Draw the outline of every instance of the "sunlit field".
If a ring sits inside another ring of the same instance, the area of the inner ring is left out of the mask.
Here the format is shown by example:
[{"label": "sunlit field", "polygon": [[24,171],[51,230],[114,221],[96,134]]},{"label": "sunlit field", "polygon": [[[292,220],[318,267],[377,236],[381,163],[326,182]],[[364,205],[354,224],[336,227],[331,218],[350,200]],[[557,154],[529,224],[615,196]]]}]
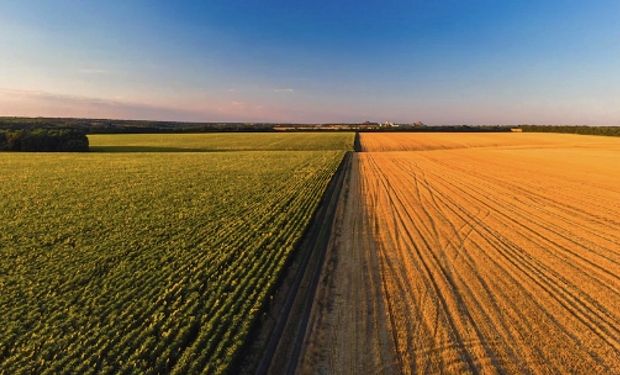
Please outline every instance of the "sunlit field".
[{"label": "sunlit field", "polygon": [[88,135],[91,150],[98,152],[150,152],[154,151],[163,152],[182,151],[186,152],[227,151],[280,150],[346,150],[352,148],[353,133],[336,133],[301,132],[297,133],[214,133],[192,134],[138,134]]},{"label": "sunlit field", "polygon": [[0,160],[0,368],[2,373],[21,374],[48,373],[128,372],[143,373],[220,373],[230,367],[288,258],[310,220],[328,182],[338,166],[346,148],[351,146],[354,134],[306,138],[285,134],[274,138],[248,134],[241,137],[206,135],[196,140],[190,136],[93,136],[94,143],[126,147],[155,144],[157,148],[191,149],[198,147],[228,149],[238,148],[311,148],[318,144],[329,151],[250,151],[191,153],[136,152],[63,154],[4,153]]},{"label": "sunlit field", "polygon": [[417,373],[620,373],[620,138],[551,134],[361,134],[362,152],[354,155],[348,196],[342,198],[343,214],[332,253],[331,268],[324,280],[329,287],[320,297],[309,344],[305,352],[303,372],[312,373]]}]

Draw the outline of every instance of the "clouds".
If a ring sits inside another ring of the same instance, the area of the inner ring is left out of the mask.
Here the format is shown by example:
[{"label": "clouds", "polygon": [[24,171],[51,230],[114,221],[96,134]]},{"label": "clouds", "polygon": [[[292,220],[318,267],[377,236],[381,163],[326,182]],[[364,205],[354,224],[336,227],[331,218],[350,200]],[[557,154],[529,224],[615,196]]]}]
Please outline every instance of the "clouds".
[{"label": "clouds", "polygon": [[6,89],[0,89],[0,116],[28,116],[61,117],[101,118],[146,119],[179,120],[184,121],[198,121],[210,116],[217,119],[218,111],[206,111],[202,112],[191,110],[164,107],[127,101],[60,94],[41,91]]},{"label": "clouds", "polygon": [[[274,89],[264,90],[262,95],[243,95],[242,91],[229,95],[205,95],[198,97],[175,95],[165,98],[145,97],[140,100],[132,96],[107,98],[75,95],[38,90],[28,90],[0,88],[0,116],[59,117],[133,119],[205,122],[213,121],[282,122],[352,122],[370,120],[386,120],[410,122],[420,120],[430,124],[499,124],[539,123],[546,124],[579,124],[620,125],[620,108],[617,97],[613,96],[588,102],[580,99],[566,100],[550,99],[543,101],[526,95],[520,100],[511,100],[509,104],[502,104],[501,100],[496,102],[487,97],[445,98],[438,103],[438,98],[422,96],[412,102],[387,98],[385,104],[377,97],[365,101],[351,100],[345,103],[332,101],[329,97],[319,100],[303,95],[291,96],[289,101],[279,96],[295,93],[287,90],[275,94]],[[300,104],[294,100],[297,96],[303,97],[304,103]],[[582,106],[571,105],[575,101],[583,102]],[[266,97],[270,91],[272,96]]]},{"label": "clouds", "polygon": [[212,121],[262,121],[269,122],[288,121],[292,118],[298,117],[293,111],[263,104],[249,100],[218,100],[205,98],[201,100],[195,100],[183,106],[171,101],[168,105],[155,104],[155,100],[149,104],[120,98],[116,99],[71,95],[35,90],[28,90],[0,88],[0,116],[58,117],[99,118],[130,119],[136,119],[203,122]]}]

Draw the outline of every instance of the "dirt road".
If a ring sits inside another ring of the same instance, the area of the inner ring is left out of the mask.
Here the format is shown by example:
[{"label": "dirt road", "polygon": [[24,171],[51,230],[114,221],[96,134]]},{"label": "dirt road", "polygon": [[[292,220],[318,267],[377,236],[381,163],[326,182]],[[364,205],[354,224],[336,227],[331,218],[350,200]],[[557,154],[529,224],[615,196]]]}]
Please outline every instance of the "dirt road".
[{"label": "dirt road", "polygon": [[[369,373],[620,373],[620,139],[599,137],[566,136],[540,133],[523,137],[492,139],[493,134],[473,135],[454,134],[405,139],[399,134],[366,134],[361,137],[362,149],[381,151],[356,153],[346,196],[341,199],[336,226],[311,319],[299,373]],[[459,143],[459,147],[437,147],[443,143]],[[406,149],[424,150],[383,152]]]}]

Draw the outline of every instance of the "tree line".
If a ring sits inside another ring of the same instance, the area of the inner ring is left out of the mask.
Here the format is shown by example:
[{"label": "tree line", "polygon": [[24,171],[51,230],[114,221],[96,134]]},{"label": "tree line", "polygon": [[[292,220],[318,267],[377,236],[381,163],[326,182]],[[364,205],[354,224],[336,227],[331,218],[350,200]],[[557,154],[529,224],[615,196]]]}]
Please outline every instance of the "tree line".
[{"label": "tree line", "polygon": [[23,151],[62,152],[84,152],[89,150],[89,142],[85,132],[83,131],[68,129],[33,129],[31,130],[0,130],[0,151]]},{"label": "tree line", "polygon": [[522,128],[524,132],[545,132],[564,133],[588,135],[617,136],[620,136],[620,127],[608,126],[567,126],[545,125],[521,125],[520,128]]},{"label": "tree line", "polygon": [[132,120],[94,119],[64,118],[37,118],[15,117],[0,117],[0,130],[65,129],[81,130],[91,134],[126,133],[182,133],[215,132],[225,131],[238,132],[273,131],[275,124],[269,123],[255,123],[211,122],[198,123],[188,122]]},{"label": "tree line", "polygon": [[510,131],[510,126],[492,125],[457,125],[427,126],[420,123],[411,125],[402,124],[397,127],[380,127],[380,123],[309,123],[305,124],[299,123],[203,122],[203,123],[166,121],[132,120],[97,119],[56,118],[0,117],[0,129],[11,130],[50,129],[72,129],[85,131],[89,134],[138,133],[191,133],[214,132],[242,132],[327,131],[406,131],[433,132],[505,132]]}]

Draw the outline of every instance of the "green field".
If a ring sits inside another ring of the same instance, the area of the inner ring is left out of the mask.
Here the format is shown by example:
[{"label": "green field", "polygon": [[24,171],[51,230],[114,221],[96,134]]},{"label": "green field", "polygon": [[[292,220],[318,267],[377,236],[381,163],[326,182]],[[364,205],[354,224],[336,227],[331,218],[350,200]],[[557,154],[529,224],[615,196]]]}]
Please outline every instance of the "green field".
[{"label": "green field", "polygon": [[93,151],[104,152],[131,152],[150,151],[164,152],[187,151],[203,152],[210,151],[295,150],[348,150],[352,148],[353,133],[323,133],[313,132],[303,133],[212,133],[190,134],[143,134],[89,135],[90,146]]},{"label": "green field", "polygon": [[[328,143],[346,145],[339,151],[256,151],[192,153],[133,152],[121,153],[47,154],[3,153],[0,158],[0,373],[162,373],[224,373],[246,339],[248,330],[315,210],[324,190],[353,139],[353,134],[325,135]],[[196,144],[223,149],[250,144],[252,135],[245,133],[241,139],[207,135],[203,142],[177,135],[156,136],[158,147],[194,148]],[[256,149],[283,142],[289,147],[305,148],[320,141],[316,134],[309,142],[295,134],[287,143],[283,133],[272,139],[256,134]],[[93,136],[109,146],[139,143],[153,145],[151,136]]]}]

